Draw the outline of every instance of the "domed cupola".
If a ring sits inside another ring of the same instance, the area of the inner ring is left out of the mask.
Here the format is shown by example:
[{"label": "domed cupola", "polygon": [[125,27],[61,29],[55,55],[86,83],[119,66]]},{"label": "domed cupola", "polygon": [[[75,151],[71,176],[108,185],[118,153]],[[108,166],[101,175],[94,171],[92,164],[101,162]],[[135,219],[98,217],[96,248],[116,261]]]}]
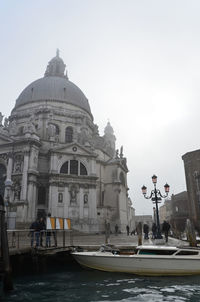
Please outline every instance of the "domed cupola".
[{"label": "domed cupola", "polygon": [[67,75],[67,71],[65,76],[64,74],[65,68],[66,66],[63,61],[59,56],[59,51],[57,48],[56,56],[49,62],[44,76],[46,77],[49,76],[53,76],[66,77],[68,79]]},{"label": "domed cupola", "polygon": [[[31,107],[39,105],[50,104],[65,107],[65,108],[69,107],[73,110],[81,109],[88,113],[93,120],[88,100],[84,94],[75,84],[68,80],[67,72],[65,74],[65,68],[66,66],[62,60],[59,55],[59,50],[57,50],[56,56],[49,62],[45,72],[44,77],[37,80],[33,82],[24,89],[16,101],[16,103],[12,113],[21,108],[28,109],[27,106],[31,105]],[[71,105],[75,108],[73,108],[68,105]]]}]

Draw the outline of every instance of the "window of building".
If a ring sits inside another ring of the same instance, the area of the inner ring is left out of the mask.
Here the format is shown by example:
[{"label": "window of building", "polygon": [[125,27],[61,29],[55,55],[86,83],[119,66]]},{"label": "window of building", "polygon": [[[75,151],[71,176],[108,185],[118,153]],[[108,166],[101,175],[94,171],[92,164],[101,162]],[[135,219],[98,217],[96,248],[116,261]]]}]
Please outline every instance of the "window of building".
[{"label": "window of building", "polygon": [[61,203],[63,202],[63,193],[58,193],[58,202]]},{"label": "window of building", "polygon": [[66,162],[62,165],[62,166],[60,170],[60,173],[68,174],[73,175],[88,175],[87,172],[87,170],[85,166],[80,162],[76,160],[71,160]]},{"label": "window of building", "polygon": [[73,175],[78,175],[78,161],[76,160],[70,160],[70,174]]},{"label": "window of building", "polygon": [[85,166],[81,163],[80,164],[80,175],[87,175],[87,171]]},{"label": "window of building", "polygon": [[39,186],[38,189],[38,204],[40,205],[44,205],[46,202],[46,188],[43,186]]},{"label": "window of building", "polygon": [[73,128],[71,127],[67,127],[65,131],[65,142],[67,143],[71,143],[73,140]]},{"label": "window of building", "polygon": [[61,168],[60,173],[68,174],[68,161],[64,163]]}]

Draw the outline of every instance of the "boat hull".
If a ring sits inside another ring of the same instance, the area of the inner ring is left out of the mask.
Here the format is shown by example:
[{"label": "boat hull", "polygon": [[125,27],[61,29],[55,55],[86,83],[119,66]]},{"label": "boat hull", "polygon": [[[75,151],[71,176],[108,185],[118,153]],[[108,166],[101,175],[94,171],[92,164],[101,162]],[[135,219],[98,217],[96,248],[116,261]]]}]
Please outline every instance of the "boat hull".
[{"label": "boat hull", "polygon": [[157,257],[152,256],[136,255],[126,256],[118,255],[114,255],[111,253],[95,253],[89,252],[85,253],[83,252],[77,253],[72,253],[73,256],[80,265],[90,268],[104,271],[129,273],[139,275],[156,276],[183,275],[191,275],[200,274],[200,257],[192,257],[188,258],[181,257],[181,259],[176,257],[164,256]]}]

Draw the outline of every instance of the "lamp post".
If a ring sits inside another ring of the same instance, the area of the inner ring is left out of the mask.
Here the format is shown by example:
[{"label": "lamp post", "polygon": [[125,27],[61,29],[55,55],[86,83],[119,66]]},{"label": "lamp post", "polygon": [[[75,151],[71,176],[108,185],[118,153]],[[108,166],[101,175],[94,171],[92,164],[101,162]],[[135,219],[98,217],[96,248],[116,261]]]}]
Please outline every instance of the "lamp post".
[{"label": "lamp post", "polygon": [[154,190],[152,190],[150,196],[146,196],[147,192],[147,187],[143,185],[142,190],[142,192],[144,196],[144,198],[149,199],[151,199],[156,206],[156,216],[157,234],[157,239],[162,239],[162,237],[160,227],[159,215],[158,206],[158,202],[159,204],[161,199],[162,201],[162,198],[166,198],[168,195],[170,186],[166,183],[164,186],[165,192],[167,194],[163,195],[161,194],[160,190],[156,188],[157,180],[157,176],[155,175],[152,176],[152,181],[154,185]]}]

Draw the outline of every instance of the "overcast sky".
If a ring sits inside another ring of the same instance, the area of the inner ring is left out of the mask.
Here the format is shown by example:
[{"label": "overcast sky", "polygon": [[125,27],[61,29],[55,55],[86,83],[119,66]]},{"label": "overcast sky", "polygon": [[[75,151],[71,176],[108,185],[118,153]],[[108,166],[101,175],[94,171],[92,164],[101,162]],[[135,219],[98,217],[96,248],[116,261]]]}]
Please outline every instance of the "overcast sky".
[{"label": "overcast sky", "polygon": [[199,131],[200,127],[200,84],[200,0],[195,0],[82,0],[36,0],[32,1],[22,0],[8,0],[0,2],[0,35],[1,39],[0,58],[1,105],[0,110],[5,116],[9,116],[18,96],[25,87],[33,81],[43,76],[48,62],[56,53],[56,48],[60,48],[60,55],[67,66],[69,79],[79,87],[88,98],[95,122],[99,127],[101,136],[109,118],[117,139],[117,148],[123,145],[129,168],[128,183],[130,189],[129,193],[137,214],[152,214],[152,202],[144,199],[141,193],[141,185],[146,184],[150,193],[152,187],[151,176],[155,173],[158,177],[158,188],[163,190],[163,186],[167,181],[170,185],[170,194],[175,194],[186,190],[184,170],[182,155],[193,150],[199,149],[200,143]]}]

